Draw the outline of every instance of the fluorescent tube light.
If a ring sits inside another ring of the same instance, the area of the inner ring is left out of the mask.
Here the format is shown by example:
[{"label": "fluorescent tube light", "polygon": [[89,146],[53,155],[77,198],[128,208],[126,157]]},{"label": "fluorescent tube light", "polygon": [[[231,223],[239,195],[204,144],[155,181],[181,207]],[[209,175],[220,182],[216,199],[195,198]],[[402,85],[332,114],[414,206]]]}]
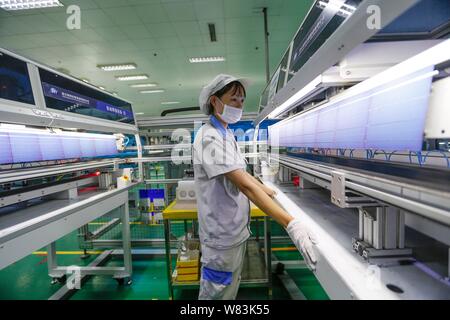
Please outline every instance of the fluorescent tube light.
[{"label": "fluorescent tube light", "polygon": [[181,102],[175,101],[170,101],[168,102],[161,102],[162,105],[167,105],[178,104]]},{"label": "fluorescent tube light", "polygon": [[353,14],[356,10],[357,9],[353,6],[348,5],[340,1],[334,0],[329,0],[328,2],[322,1],[318,1],[318,6],[323,9],[328,8],[332,9],[332,10],[336,11],[336,13],[346,18]]},{"label": "fluorescent tube light", "polygon": [[420,53],[415,56],[388,69],[352,87],[344,92],[336,98],[342,100],[350,96],[354,96],[360,93],[365,92],[377,87],[381,84],[400,79],[406,76],[425,69],[429,67],[433,67],[446,61],[450,60],[450,38]]},{"label": "fluorescent tube light", "polygon": [[144,112],[138,112],[136,113],[134,114],[136,115],[144,115]]},{"label": "fluorescent tube light", "polygon": [[139,88],[156,87],[157,85],[157,83],[145,83],[143,84],[134,84],[130,85],[130,87],[135,88]]},{"label": "fluorescent tube light", "polygon": [[190,58],[189,61],[191,63],[197,63],[214,62],[221,62],[225,61],[225,58],[221,56],[214,56],[212,57],[198,57]]},{"label": "fluorescent tube light", "polygon": [[134,75],[120,76],[116,76],[116,79],[119,81],[128,81],[141,80],[145,80],[149,78],[148,75],[142,74],[144,75]]},{"label": "fluorescent tube light", "polygon": [[313,92],[316,88],[321,82],[322,80],[322,76],[319,76],[316,78],[307,85],[304,88],[300,90],[278,107],[269,114],[268,118],[271,119],[275,118],[283,113],[287,112],[290,109],[296,106],[296,104]]},{"label": "fluorescent tube light", "polygon": [[143,90],[139,92],[143,94],[152,93],[162,93],[166,91],[162,89],[158,89],[156,90]]},{"label": "fluorescent tube light", "polygon": [[97,67],[105,71],[115,71],[132,70],[137,68],[137,65],[134,63],[125,63],[123,64],[117,64],[101,65],[97,65]]},{"label": "fluorescent tube light", "polygon": [[64,5],[60,1],[56,0],[0,0],[0,8],[1,8],[7,11],[25,10],[32,9],[39,9],[53,7],[59,7]]},{"label": "fluorescent tube light", "polygon": [[102,86],[97,87],[102,90],[107,90]]}]

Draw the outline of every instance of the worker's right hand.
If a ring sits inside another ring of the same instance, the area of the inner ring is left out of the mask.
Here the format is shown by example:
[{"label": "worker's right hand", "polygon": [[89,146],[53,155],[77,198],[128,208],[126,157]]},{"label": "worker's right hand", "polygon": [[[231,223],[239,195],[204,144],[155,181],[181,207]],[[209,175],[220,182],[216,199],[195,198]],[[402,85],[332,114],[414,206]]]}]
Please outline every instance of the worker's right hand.
[{"label": "worker's right hand", "polygon": [[287,225],[286,229],[291,239],[297,248],[302,254],[308,266],[311,270],[315,270],[315,265],[317,261],[316,254],[315,255],[314,245],[318,243],[314,236],[304,225],[300,219],[295,218]]},{"label": "worker's right hand", "polygon": [[264,188],[263,189],[266,194],[273,199],[275,198],[277,194],[276,191],[264,185],[263,186]]}]

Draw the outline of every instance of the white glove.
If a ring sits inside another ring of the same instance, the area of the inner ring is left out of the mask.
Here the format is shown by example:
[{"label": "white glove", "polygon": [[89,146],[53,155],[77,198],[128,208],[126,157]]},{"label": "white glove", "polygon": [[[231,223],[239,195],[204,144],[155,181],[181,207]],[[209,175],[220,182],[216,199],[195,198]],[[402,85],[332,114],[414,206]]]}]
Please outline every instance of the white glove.
[{"label": "white glove", "polygon": [[312,233],[305,227],[300,219],[295,218],[287,225],[286,229],[291,239],[297,248],[302,254],[307,264],[310,269],[315,270],[315,265],[317,261],[315,251],[313,245],[317,244],[317,241]]}]

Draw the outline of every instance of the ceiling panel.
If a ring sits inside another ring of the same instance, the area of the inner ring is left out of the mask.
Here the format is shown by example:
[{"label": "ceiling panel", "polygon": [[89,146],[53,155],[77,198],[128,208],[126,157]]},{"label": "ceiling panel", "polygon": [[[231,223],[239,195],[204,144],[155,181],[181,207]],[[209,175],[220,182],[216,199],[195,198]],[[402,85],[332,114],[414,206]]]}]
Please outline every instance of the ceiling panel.
[{"label": "ceiling panel", "polygon": [[181,37],[189,35],[191,36],[193,35],[200,36],[200,29],[199,24],[198,22],[194,20],[195,21],[178,21],[173,23],[173,25],[178,36]]},{"label": "ceiling panel", "polygon": [[134,45],[137,49],[138,50],[138,55],[141,56],[141,54],[139,54],[139,52],[146,51],[157,51],[158,47],[156,40],[153,38],[143,38],[139,39],[132,39],[132,41]]},{"label": "ceiling panel", "polygon": [[154,36],[146,26],[142,24],[137,24],[139,25],[132,25],[122,26],[121,29],[126,36],[130,39],[141,39],[150,38]]},{"label": "ceiling panel", "polygon": [[178,2],[167,2],[163,4],[163,6],[171,22],[172,21],[194,21],[197,19],[192,1],[180,1]]},{"label": "ceiling panel", "polygon": [[223,0],[197,0],[193,3],[196,16],[197,20],[217,20],[224,19],[225,16]]},{"label": "ceiling panel", "polygon": [[156,23],[146,24],[147,29],[149,30],[154,37],[172,37],[177,35],[176,31],[172,23],[170,22],[163,22],[161,23]]},{"label": "ceiling panel", "polygon": [[[80,7],[80,8],[84,10],[89,9],[98,9],[99,7],[95,1],[96,0],[61,0],[63,4],[67,7],[70,5],[76,5]],[[43,10],[46,11],[48,10]]]},{"label": "ceiling panel", "polygon": [[176,49],[180,47],[181,45],[178,37],[166,37],[162,38],[155,38],[157,48],[166,49]]},{"label": "ceiling panel", "polygon": [[225,33],[240,33],[259,32],[263,34],[264,30],[264,20],[262,15],[258,15],[256,16],[248,17],[244,19],[238,18],[229,18],[225,19]]},{"label": "ceiling panel", "polygon": [[121,0],[93,0],[100,8],[104,8],[119,7],[127,6],[128,5],[127,1]]},{"label": "ceiling panel", "polygon": [[91,28],[83,27],[82,29],[78,30],[74,33],[74,35],[78,40],[79,38],[80,43],[85,43],[100,42],[104,41],[104,38],[93,29]]},{"label": "ceiling panel", "polygon": [[140,18],[139,17],[134,7],[129,6],[125,7],[121,6],[123,7],[117,7],[107,8],[103,9],[104,13],[117,25],[121,26],[141,24]]},{"label": "ceiling panel", "polygon": [[[270,67],[272,71],[276,68],[284,51],[312,3],[312,0],[62,0],[66,7],[24,11],[12,13],[0,10],[0,46],[9,48],[33,59],[78,77],[88,78],[93,85],[101,85],[110,91],[116,91],[124,98],[133,102],[136,111],[158,116],[162,110],[197,105],[199,90],[220,72],[249,77],[254,84],[249,88],[246,111],[256,111],[260,93],[265,86],[265,71],[263,17],[261,7],[268,6],[269,25]],[[130,82],[120,82],[115,79],[115,75],[142,73],[150,75],[149,81],[139,81],[135,83],[156,82],[167,91],[161,94],[140,94],[138,89],[130,88]],[[66,30],[66,10],[71,3],[81,7],[81,30]],[[97,64],[131,62],[137,63],[137,70],[114,72],[103,72],[97,68]],[[197,56],[220,56],[224,56],[228,60],[218,63],[190,64],[187,58]],[[208,23],[215,23],[217,42],[210,42]],[[181,104],[170,106],[162,106],[161,101],[176,100]]]},{"label": "ceiling panel", "polygon": [[142,5],[133,7],[134,9],[137,13],[142,22],[146,24],[156,23],[169,22],[169,19],[162,5],[158,4],[152,4],[148,5]]},{"label": "ceiling panel", "polygon": [[15,51],[17,50],[34,48],[39,46],[39,43],[35,40],[34,39],[33,35],[24,35],[20,36],[14,35],[15,36],[10,36],[2,37],[1,42],[0,42],[3,47],[8,48]]},{"label": "ceiling panel", "polygon": [[[114,26],[114,19],[112,19],[105,14],[103,10],[99,9],[93,9],[89,10],[82,10],[81,13],[82,24],[86,23],[88,26],[93,27],[105,27]],[[117,17],[118,20],[121,17]]]},{"label": "ceiling panel", "polygon": [[[101,37],[102,41],[107,41],[112,44],[116,41],[120,40],[124,40],[128,39],[128,38],[124,31],[122,27],[112,26],[108,27],[98,27],[94,28],[95,32]],[[75,34],[79,31],[73,31]]]}]

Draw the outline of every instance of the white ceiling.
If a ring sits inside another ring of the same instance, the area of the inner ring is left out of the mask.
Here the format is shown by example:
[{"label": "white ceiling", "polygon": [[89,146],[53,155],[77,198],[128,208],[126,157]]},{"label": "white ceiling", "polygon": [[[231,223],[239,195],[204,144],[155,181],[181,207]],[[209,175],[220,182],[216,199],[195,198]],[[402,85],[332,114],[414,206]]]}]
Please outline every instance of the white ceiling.
[{"label": "white ceiling", "polygon": [[[55,68],[62,68],[77,78],[87,78],[95,85],[104,87],[109,91],[116,91],[122,97],[133,102],[136,112],[143,112],[147,115],[159,115],[164,109],[198,106],[197,98],[201,86],[207,83],[218,73],[226,73],[250,78],[253,84],[248,93],[246,111],[257,111],[259,96],[265,85],[264,37],[262,7],[268,7],[270,66],[271,72],[275,69],[294,34],[314,0],[61,0],[65,7],[9,12],[0,9],[0,46],[6,48]],[[66,21],[69,16],[66,12],[67,5],[77,4],[81,10],[81,30],[70,30],[66,29]],[[137,70],[114,72],[104,72],[97,68],[98,64],[120,63],[133,62],[137,64]],[[165,93],[141,94],[138,89],[130,88],[129,83],[158,82],[158,88],[166,89]],[[225,56],[226,62],[190,64],[188,59],[193,56]],[[115,75],[144,73],[150,76],[149,81],[118,82]],[[208,23],[215,23],[218,42],[210,42]],[[164,101],[181,101],[178,105],[166,106],[160,104]]]}]

